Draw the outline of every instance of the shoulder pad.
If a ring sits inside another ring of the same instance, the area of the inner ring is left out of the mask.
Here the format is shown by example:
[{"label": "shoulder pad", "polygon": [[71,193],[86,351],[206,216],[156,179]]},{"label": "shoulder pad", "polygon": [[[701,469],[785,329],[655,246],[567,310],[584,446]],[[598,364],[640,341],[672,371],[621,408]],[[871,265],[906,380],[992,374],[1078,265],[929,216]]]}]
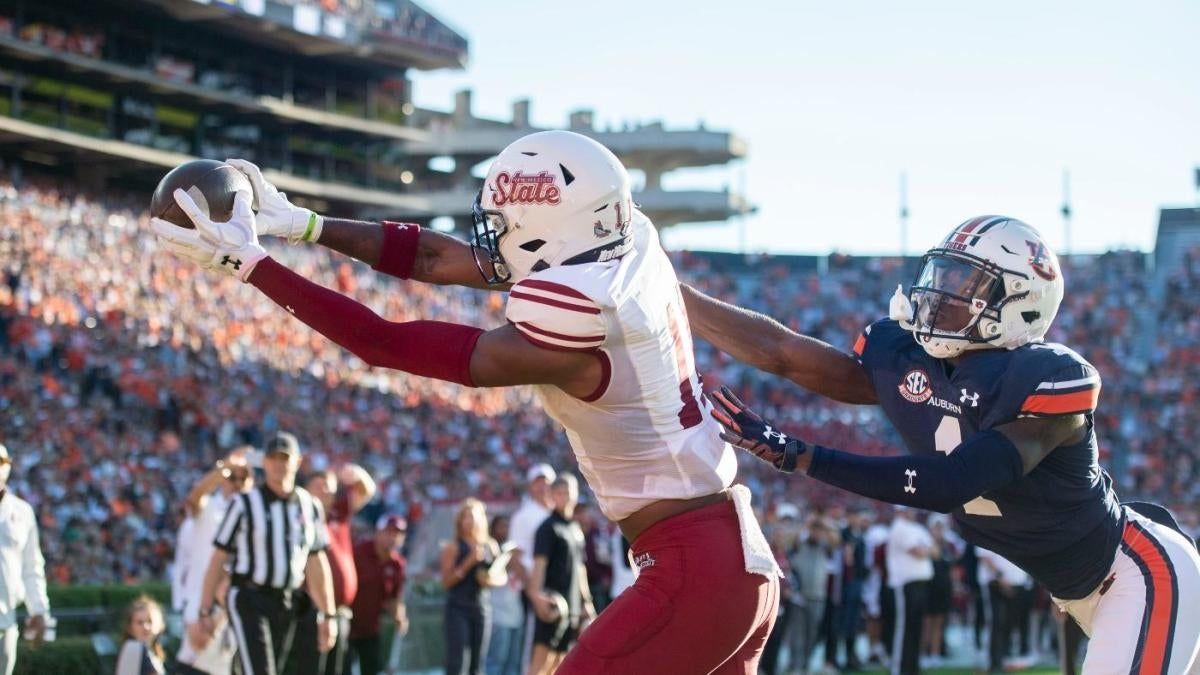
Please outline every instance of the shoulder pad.
[{"label": "shoulder pad", "polygon": [[[506,318],[532,343],[548,349],[575,351],[591,351],[601,347],[606,336],[602,306],[576,284],[562,283],[566,281],[591,281],[583,268],[563,274],[569,268],[551,268],[534,274],[518,282],[511,288],[506,309]],[[594,265],[576,266],[582,268],[597,267]]]},{"label": "shoulder pad", "polygon": [[1012,383],[1014,389],[1020,388],[1024,397],[1020,407],[1020,416],[1052,416],[1091,413],[1096,409],[1101,385],[1100,375],[1092,365],[1072,350],[1062,345],[1050,343],[1035,343],[1021,348],[1009,371],[1017,376]]}]

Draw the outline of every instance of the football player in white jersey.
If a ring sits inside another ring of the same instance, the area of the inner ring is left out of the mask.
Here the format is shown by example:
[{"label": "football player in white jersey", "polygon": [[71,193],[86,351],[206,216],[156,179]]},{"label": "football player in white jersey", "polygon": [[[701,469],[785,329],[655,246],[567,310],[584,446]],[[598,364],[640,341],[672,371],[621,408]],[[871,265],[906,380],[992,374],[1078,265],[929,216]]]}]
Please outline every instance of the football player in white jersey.
[{"label": "football player in white jersey", "polygon": [[[255,217],[247,195],[239,195],[229,223],[212,223],[182,190],[174,197],[198,228],[190,231],[156,219],[152,225],[166,249],[252,284],[293,315],[371,364],[471,386],[535,385],[548,414],[564,426],[579,463],[602,508],[632,543],[631,555],[640,578],[591,624],[560,668],[561,673],[754,673],[778,606],[778,568],[755,519],[744,487],[733,485],[737,457],[721,439],[696,373],[688,323],[675,274],[651,223],[632,203],[628,173],[611,151],[583,135],[552,130],[520,138],[495,158],[475,206],[475,246],[410,224],[368,223],[326,218],[292,205],[249,162],[229,160],[251,179],[260,211]],[[258,243],[258,234],[319,243],[402,279],[510,290],[504,326],[490,330],[433,321],[389,322],[348,298],[308,281],[274,261]],[[547,612],[541,597],[530,597],[539,615]]]}]

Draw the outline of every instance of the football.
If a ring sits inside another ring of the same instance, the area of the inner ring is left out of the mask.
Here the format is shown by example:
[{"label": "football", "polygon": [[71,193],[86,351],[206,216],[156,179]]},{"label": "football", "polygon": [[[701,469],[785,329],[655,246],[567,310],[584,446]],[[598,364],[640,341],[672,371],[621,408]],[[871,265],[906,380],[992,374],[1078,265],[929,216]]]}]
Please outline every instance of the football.
[{"label": "football", "polygon": [[160,181],[152,195],[150,209],[151,215],[188,229],[193,229],[194,225],[176,203],[173,196],[174,189],[184,189],[196,203],[214,221],[220,222],[227,221],[231,215],[235,194],[239,191],[244,191],[253,196],[252,186],[247,177],[236,168],[216,160],[201,159],[184,163],[171,170]]}]

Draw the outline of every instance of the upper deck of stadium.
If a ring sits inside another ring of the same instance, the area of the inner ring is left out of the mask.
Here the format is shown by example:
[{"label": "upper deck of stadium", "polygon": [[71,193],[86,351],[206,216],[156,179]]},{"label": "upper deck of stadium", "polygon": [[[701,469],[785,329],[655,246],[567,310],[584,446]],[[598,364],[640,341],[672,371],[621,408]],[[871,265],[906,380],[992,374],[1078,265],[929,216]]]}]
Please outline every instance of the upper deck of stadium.
[{"label": "upper deck of stadium", "polygon": [[[510,120],[485,119],[472,114],[470,92],[460,92],[450,111],[416,109],[412,104],[410,71],[464,67],[468,57],[468,40],[421,7],[406,0],[355,3],[356,12],[343,3],[305,0],[113,0],[100,20],[87,0],[62,0],[51,7],[34,0],[0,0],[0,154],[67,171],[91,184],[151,185],[167,169],[194,157],[246,157],[260,164],[280,188],[321,208],[364,217],[392,217],[425,222],[444,215],[464,223],[479,183],[476,167],[519,136],[539,129],[529,124],[529,101],[516,101]],[[595,128],[590,110],[578,110],[565,126],[603,141],[645,178],[636,199],[659,225],[722,220],[753,209],[743,197],[730,191],[669,191],[661,189],[661,175],[675,169],[727,164],[746,155],[746,143],[731,132],[703,128],[665,129],[660,123],[610,130]]]}]

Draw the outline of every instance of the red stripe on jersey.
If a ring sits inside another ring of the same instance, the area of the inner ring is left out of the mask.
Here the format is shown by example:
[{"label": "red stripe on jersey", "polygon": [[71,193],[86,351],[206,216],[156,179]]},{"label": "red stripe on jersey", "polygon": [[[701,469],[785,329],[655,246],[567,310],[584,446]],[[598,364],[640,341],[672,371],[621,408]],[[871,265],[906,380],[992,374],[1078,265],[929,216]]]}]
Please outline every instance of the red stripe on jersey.
[{"label": "red stripe on jersey", "polygon": [[515,286],[510,293],[510,298],[516,298],[578,312],[590,314],[600,314],[601,310],[597,307],[585,307],[549,298],[519,292]]},{"label": "red stripe on jersey", "polygon": [[525,279],[514,285],[514,288],[531,288],[562,295],[577,299],[593,302],[590,298],[578,291],[568,286],[543,280],[533,279]]},{"label": "red stripe on jersey", "polygon": [[525,330],[520,325],[514,324],[518,331],[526,340],[539,347],[554,351],[583,352],[591,352],[597,350],[600,345],[584,346],[562,345],[548,342]]},{"label": "red stripe on jersey", "polygon": [[1135,672],[1139,675],[1164,675],[1172,647],[1176,605],[1174,574],[1171,562],[1143,529],[1130,521],[1125,527],[1122,539],[1123,548],[1141,567],[1146,583],[1151,589],[1152,604],[1144,610],[1149,614],[1144,624],[1145,632],[1142,637],[1140,654],[1135,655],[1134,663],[1139,662],[1136,656],[1140,656],[1140,667]]},{"label": "red stripe on jersey", "polygon": [[1095,409],[1098,403],[1099,387],[1094,387],[1086,390],[1063,394],[1035,394],[1028,397],[1024,402],[1021,409],[1021,413],[1042,414],[1064,414],[1086,412]]},{"label": "red stripe on jersey", "polygon": [[858,357],[862,356],[865,348],[866,338],[865,334],[860,334],[855,342],[853,347],[853,351]]},{"label": "red stripe on jersey", "polygon": [[605,335],[591,336],[573,336],[545,330],[527,322],[515,322],[518,327],[549,337],[565,341],[576,342],[601,342],[605,339]]}]

